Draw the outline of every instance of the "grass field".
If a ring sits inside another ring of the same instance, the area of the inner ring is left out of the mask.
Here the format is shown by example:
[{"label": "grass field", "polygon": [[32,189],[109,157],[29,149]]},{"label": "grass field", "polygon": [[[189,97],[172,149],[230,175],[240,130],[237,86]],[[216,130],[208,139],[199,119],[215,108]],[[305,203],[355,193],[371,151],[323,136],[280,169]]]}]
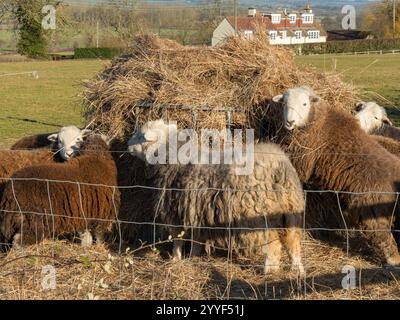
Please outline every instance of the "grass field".
[{"label": "grass field", "polygon": [[[1,102],[0,113],[0,147],[7,147],[18,138],[28,134],[53,131],[61,126],[71,124],[82,125],[81,108],[81,103],[78,95],[81,89],[80,81],[93,77],[102,67],[105,62],[94,60],[88,61],[32,62],[0,63],[0,78],[1,82],[0,91]],[[22,75],[2,76],[4,74],[26,72],[37,71],[40,79],[35,79],[31,76],[26,74]]]},{"label": "grass field", "polygon": [[[73,124],[82,125],[81,108],[81,102],[78,96],[81,90],[80,83],[85,79],[91,78],[104,66],[105,62],[96,60],[76,61],[32,62],[0,63],[0,79],[2,83],[0,87],[1,106],[0,111],[0,147],[6,147],[22,136],[35,133],[52,131],[63,125]],[[378,99],[377,93],[387,99],[386,103],[381,98],[380,102],[387,107],[391,107],[393,117],[394,105],[400,106],[400,55],[386,54],[388,55],[341,56],[328,55],[324,56],[312,56],[296,57],[299,63],[314,66],[322,70],[328,71],[337,70],[345,80],[353,83],[372,99]],[[3,74],[24,72],[28,71],[38,71],[39,79],[35,79],[29,75],[2,76]]]},{"label": "grass field", "polygon": [[361,89],[361,92],[365,95],[365,99],[378,100],[379,103],[390,109],[389,114],[397,119],[397,124],[400,124],[400,111],[394,106],[400,107],[400,54],[385,54],[383,55],[332,55],[304,56],[296,58],[299,63],[309,65],[313,65],[319,69],[327,72],[332,71],[336,71],[341,74],[344,80],[352,83]]}]

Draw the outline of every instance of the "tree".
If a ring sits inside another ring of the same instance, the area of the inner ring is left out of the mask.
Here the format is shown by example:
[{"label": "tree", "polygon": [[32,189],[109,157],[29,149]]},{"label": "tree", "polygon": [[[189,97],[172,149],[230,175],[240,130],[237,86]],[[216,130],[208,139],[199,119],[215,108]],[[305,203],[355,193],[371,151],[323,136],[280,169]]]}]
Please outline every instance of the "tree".
[{"label": "tree", "polygon": [[363,29],[370,31],[376,36],[380,38],[400,37],[400,9],[399,7],[396,13],[396,26],[394,31],[393,28],[393,0],[384,0],[383,2],[370,4],[367,8],[366,12],[363,17],[362,21],[362,25]]},{"label": "tree", "polygon": [[18,53],[34,58],[47,56],[47,41],[42,27],[41,10],[42,8],[41,1],[29,0],[20,0],[16,5],[15,14],[19,27],[19,40],[17,46]]},{"label": "tree", "polygon": [[12,1],[8,0],[0,0],[0,24],[2,24],[3,23],[5,19],[9,17],[12,10]]}]

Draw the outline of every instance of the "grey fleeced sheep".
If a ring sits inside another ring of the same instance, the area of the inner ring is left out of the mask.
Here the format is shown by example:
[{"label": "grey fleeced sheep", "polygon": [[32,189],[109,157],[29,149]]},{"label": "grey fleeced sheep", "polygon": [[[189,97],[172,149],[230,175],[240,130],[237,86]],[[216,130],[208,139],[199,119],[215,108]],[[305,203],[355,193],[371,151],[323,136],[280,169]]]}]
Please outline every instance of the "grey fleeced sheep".
[{"label": "grey fleeced sheep", "polygon": [[[257,144],[254,151],[254,171],[248,175],[235,175],[236,165],[178,164],[172,165],[152,164],[154,186],[165,190],[156,191],[154,205],[161,223],[180,227],[167,227],[175,240],[173,254],[174,259],[181,259],[183,242],[178,238],[184,230],[184,239],[192,238],[195,243],[205,244],[207,248],[216,247],[226,249],[249,256],[254,253],[266,252],[265,272],[278,271],[281,254],[282,240],[288,249],[294,269],[302,272],[301,255],[301,227],[304,204],[302,188],[296,172],[287,157],[277,145],[269,144]],[[133,136],[129,143],[129,151],[134,155],[144,159],[161,145],[168,144],[168,128],[172,127],[161,120],[147,123]],[[286,228],[284,232],[267,228]],[[232,227],[230,238],[227,227]],[[170,190],[169,188],[182,190]]]}]

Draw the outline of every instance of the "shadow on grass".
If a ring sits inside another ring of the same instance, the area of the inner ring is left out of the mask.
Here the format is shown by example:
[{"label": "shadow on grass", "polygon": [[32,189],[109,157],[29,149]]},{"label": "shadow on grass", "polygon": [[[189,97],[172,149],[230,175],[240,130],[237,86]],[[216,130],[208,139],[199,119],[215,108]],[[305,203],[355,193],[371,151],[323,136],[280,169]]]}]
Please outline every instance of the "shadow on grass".
[{"label": "shadow on grass", "polygon": [[63,124],[52,123],[44,122],[37,120],[33,119],[23,118],[8,116],[9,117],[5,117],[6,119],[19,121],[23,122],[27,122],[37,124],[49,126],[56,127],[58,128],[63,126]]}]

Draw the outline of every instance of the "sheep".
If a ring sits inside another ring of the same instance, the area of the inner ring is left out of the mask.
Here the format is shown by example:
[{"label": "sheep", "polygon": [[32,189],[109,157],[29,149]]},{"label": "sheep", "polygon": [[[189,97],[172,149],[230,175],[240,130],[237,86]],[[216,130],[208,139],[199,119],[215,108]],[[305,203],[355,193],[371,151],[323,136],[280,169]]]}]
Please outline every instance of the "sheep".
[{"label": "sheep", "polygon": [[5,185],[11,176],[17,171],[21,169],[29,166],[50,163],[61,161],[60,158],[53,154],[53,152],[49,150],[36,150],[28,151],[6,150],[0,150],[0,199],[1,199],[4,188]]},{"label": "sheep", "polygon": [[51,149],[59,152],[62,159],[68,161],[72,157],[79,153],[79,147],[82,143],[84,139],[91,133],[91,130],[85,129],[81,130],[75,126],[65,126],[67,127],[62,127],[58,133],[46,134],[42,134],[30,136],[21,139],[14,144],[11,148],[11,150],[17,150],[36,149],[40,148]]},{"label": "sheep", "polygon": [[25,168],[13,174],[11,181],[7,182],[0,205],[0,232],[5,242],[17,246],[35,243],[45,238],[50,238],[72,233],[78,233],[83,234],[87,241],[82,241],[83,246],[91,243],[92,235],[95,235],[97,241],[101,242],[105,233],[109,230],[118,213],[119,203],[119,191],[117,187],[117,170],[108,146],[101,136],[93,135],[87,138],[81,150],[81,156],[73,158],[67,162],[38,165]]},{"label": "sheep", "polygon": [[[168,231],[174,240],[173,259],[178,260],[182,259],[183,240],[178,239],[183,233],[191,236],[194,243],[205,243],[209,254],[211,247],[227,248],[237,253],[243,252],[249,255],[262,249],[266,254],[264,268],[265,273],[278,271],[281,254],[282,241],[285,243],[292,261],[292,269],[301,273],[304,271],[301,261],[301,226],[304,203],[302,188],[296,173],[288,158],[278,146],[273,144],[256,144],[254,152],[254,171],[249,175],[235,175],[236,165],[220,164],[216,165],[196,164],[151,164],[153,184],[157,189],[154,199],[154,206],[158,211],[160,222],[172,226],[184,226],[183,229],[179,227],[168,227]],[[135,133],[128,143],[128,150],[134,156],[144,160],[159,149],[163,145],[169,145],[168,129],[176,132],[176,126],[166,124],[161,120],[148,122]],[[235,229],[229,238],[226,228],[230,226],[236,228],[260,228],[256,231],[246,231]],[[271,228],[286,228],[286,232],[268,229],[260,230],[267,226]],[[199,246],[193,246],[197,254],[199,253]],[[225,230],[216,230],[215,227],[220,227]]]},{"label": "sheep", "polygon": [[46,133],[28,136],[24,137],[20,139],[12,145],[10,149],[13,150],[20,150],[41,149],[43,148],[48,149],[55,149],[56,147],[53,142],[48,139],[48,137],[56,133],[52,132],[54,133]]},{"label": "sheep", "polygon": [[391,233],[392,216],[395,212],[396,194],[400,177],[400,166],[396,157],[390,153],[367,135],[361,128],[357,119],[342,111],[330,108],[311,90],[305,87],[290,89],[282,95],[274,96],[273,101],[283,104],[283,124],[287,132],[282,142],[284,149],[288,152],[303,184],[312,183],[318,188],[337,192],[343,212],[348,220],[348,225],[360,225],[366,229],[366,238],[374,247],[382,252],[388,265],[399,265],[400,257],[396,243]]},{"label": "sheep", "polygon": [[355,117],[358,119],[363,130],[369,134],[379,135],[391,138],[398,141],[400,140],[400,128],[394,127],[392,123],[388,117],[385,109],[374,102],[359,102],[356,106],[355,112],[356,113]]},{"label": "sheep", "polygon": [[[390,137],[391,135],[385,136],[389,131],[396,132],[398,128],[392,128],[392,123],[387,116],[385,109],[381,107],[374,102],[359,102],[356,106],[356,114],[355,116],[359,123],[361,127],[366,133],[371,135],[372,138],[391,153],[397,156],[400,155],[400,142]],[[383,132],[385,134],[378,135]]]}]

